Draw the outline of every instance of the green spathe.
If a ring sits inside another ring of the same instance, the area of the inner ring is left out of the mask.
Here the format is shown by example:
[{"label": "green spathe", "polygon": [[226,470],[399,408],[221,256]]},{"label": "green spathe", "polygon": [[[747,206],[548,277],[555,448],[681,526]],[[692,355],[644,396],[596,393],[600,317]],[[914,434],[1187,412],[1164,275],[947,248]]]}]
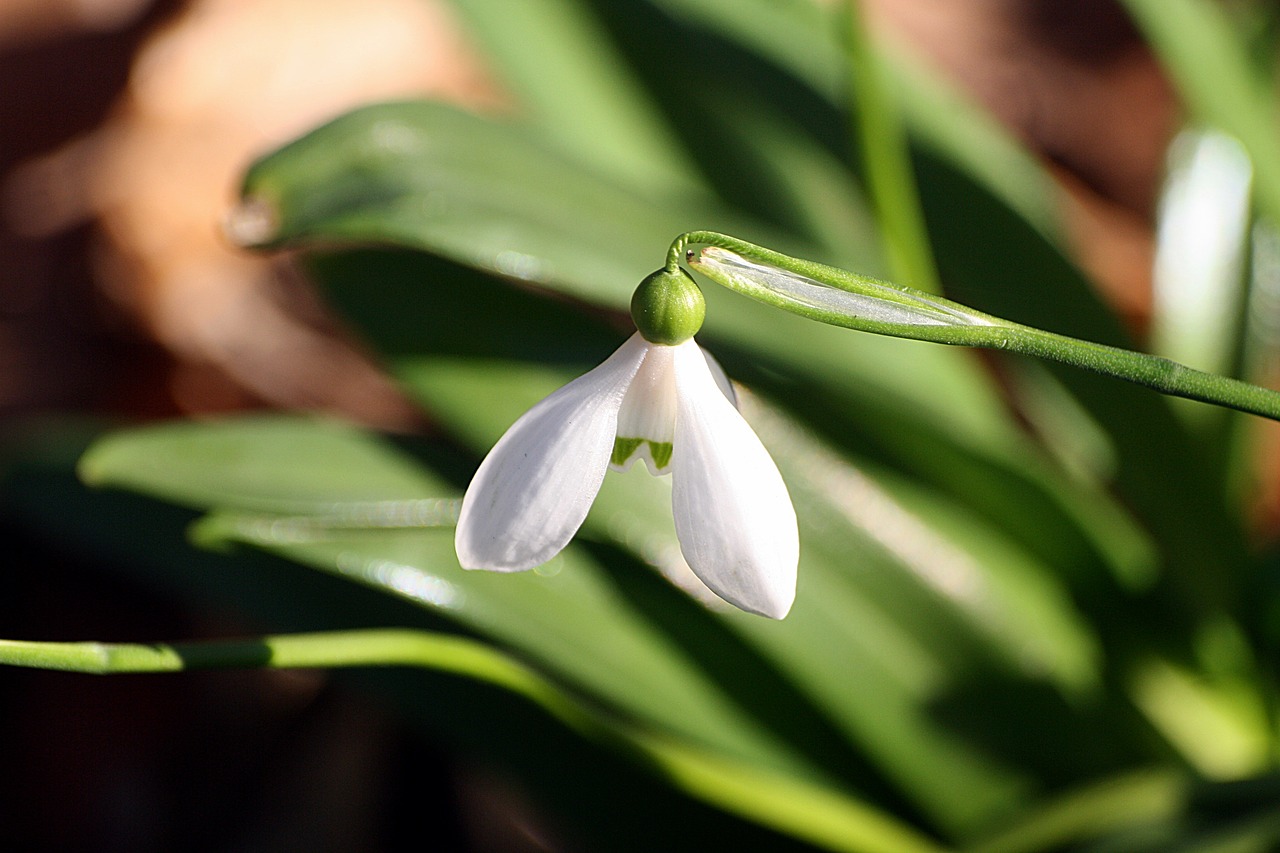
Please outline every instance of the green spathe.
[{"label": "green spathe", "polygon": [[705,315],[705,300],[699,288],[688,273],[678,267],[673,269],[663,268],[647,276],[636,289],[631,300],[631,311],[634,323],[644,339],[650,343],[674,346],[691,339],[701,328]]}]

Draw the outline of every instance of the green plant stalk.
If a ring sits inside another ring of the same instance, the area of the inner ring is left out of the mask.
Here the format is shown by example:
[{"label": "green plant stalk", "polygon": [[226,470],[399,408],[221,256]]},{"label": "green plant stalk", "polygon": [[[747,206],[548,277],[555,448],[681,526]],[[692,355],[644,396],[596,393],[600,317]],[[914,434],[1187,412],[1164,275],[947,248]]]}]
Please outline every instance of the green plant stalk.
[{"label": "green plant stalk", "polygon": [[166,644],[118,644],[95,642],[44,642],[0,640],[0,665],[94,674],[161,673],[224,668],[335,668],[405,666],[440,671],[473,679],[520,695],[581,736],[631,753],[686,792],[731,813],[830,850],[852,853],[944,853],[944,848],[887,815],[831,787],[774,773],[613,717],[587,704],[533,669],[498,650],[469,638],[405,629],[368,629],[261,637],[255,639]]},{"label": "green plant stalk", "polygon": [[574,724],[585,713],[533,671],[483,645],[464,638],[402,629],[374,629],[353,631],[271,636],[256,639],[167,644],[122,644],[91,642],[43,642],[0,640],[0,664],[95,674],[154,673],[227,668],[332,668],[382,666],[416,666],[472,677],[526,697],[565,723]]},{"label": "green plant stalk", "polygon": [[[522,696],[580,735],[635,753],[681,789],[727,811],[831,850],[861,853],[944,853],[944,848],[879,811],[834,789],[773,773],[605,715],[506,654],[469,638],[405,629],[369,629],[176,644],[126,644],[0,640],[0,665],[94,674],[160,673],[227,668],[334,668],[408,666],[465,676]],[[1049,845],[1096,837],[1110,829],[1169,817],[1183,798],[1185,779],[1181,773],[1143,771],[1109,780],[1068,796],[972,848],[975,853],[1025,853]]]},{"label": "green plant stalk", "polygon": [[1280,421],[1280,393],[1238,380],[1200,371],[1161,357],[1076,339],[988,315],[938,296],[782,254],[730,236],[706,231],[693,231],[677,237],[668,254],[667,266],[686,265],[719,284],[756,300],[812,320],[861,331],[944,344],[997,349],[1055,361],[1140,384],[1165,394],[1223,406]]},{"label": "green plant stalk", "polygon": [[867,188],[874,208],[892,274],[900,280],[912,282],[918,289],[933,293],[941,291],[911,162],[907,136],[901,117],[886,85],[886,75],[867,33],[860,0],[848,0],[846,13],[848,38],[847,47],[850,92],[855,108],[851,112],[852,130],[859,143]]}]

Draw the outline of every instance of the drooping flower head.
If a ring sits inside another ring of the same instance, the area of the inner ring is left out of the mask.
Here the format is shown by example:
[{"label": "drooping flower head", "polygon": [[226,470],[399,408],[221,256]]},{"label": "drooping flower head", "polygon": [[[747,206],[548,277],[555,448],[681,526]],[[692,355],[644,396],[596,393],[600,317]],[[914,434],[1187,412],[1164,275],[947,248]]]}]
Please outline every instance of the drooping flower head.
[{"label": "drooping flower head", "polygon": [[673,515],[682,554],[693,572],[717,595],[742,609],[777,619],[786,615],[794,599],[799,548],[796,517],[784,483],[769,454],[737,410],[731,386],[717,364],[692,340],[706,313],[702,294],[687,273],[677,268],[656,271],[639,285],[631,304],[638,332],[599,366],[550,395],[527,412],[502,437],[482,463],[464,496],[456,534],[457,555],[463,568],[518,572],[547,562],[568,544],[583,522],[609,467],[624,470],[640,458],[654,476],[671,474]]}]

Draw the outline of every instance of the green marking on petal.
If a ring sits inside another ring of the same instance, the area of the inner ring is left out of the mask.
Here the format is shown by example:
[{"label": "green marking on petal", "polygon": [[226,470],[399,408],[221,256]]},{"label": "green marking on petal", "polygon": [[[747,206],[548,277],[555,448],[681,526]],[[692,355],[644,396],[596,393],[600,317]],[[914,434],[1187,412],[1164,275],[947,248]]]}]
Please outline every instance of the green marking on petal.
[{"label": "green marking on petal", "polygon": [[[615,442],[611,458],[611,464],[622,468],[639,448],[645,440],[638,438],[625,438],[620,436],[615,438]],[[670,454],[670,449],[668,444],[668,459]]]},{"label": "green marking on petal", "polygon": [[658,442],[648,441],[647,443],[655,466],[660,470],[666,469],[669,466],[673,450],[673,445],[669,442]]},{"label": "green marking on petal", "polygon": [[660,472],[665,474],[671,460],[673,449],[672,443],[655,441],[639,438],[616,437],[610,462],[612,466],[624,471],[637,455],[644,459],[651,472],[656,475]]}]

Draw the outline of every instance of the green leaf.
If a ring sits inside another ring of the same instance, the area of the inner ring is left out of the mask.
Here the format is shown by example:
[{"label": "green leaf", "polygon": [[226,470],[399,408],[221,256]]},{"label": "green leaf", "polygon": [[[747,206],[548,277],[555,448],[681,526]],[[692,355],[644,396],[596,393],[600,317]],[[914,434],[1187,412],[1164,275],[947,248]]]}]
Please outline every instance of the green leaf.
[{"label": "green leaf", "polygon": [[[609,577],[584,554],[571,550],[538,572],[512,576],[460,570],[453,551],[452,529],[423,529],[413,523],[414,506],[454,496],[457,491],[384,442],[349,427],[305,418],[265,417],[214,424],[177,423],[112,435],[90,447],[82,467],[98,485],[121,486],[213,512],[193,533],[203,543],[245,541],[294,560],[394,593],[520,650],[546,668],[615,707],[730,752],[802,774],[805,770],[720,696],[666,639],[652,630],[615,591]],[[358,521],[371,500],[382,506],[382,517],[410,519],[398,527]]]},{"label": "green leaf", "polygon": [[559,154],[545,139],[516,125],[491,122],[438,104],[405,102],[366,107],[338,119],[252,166],[245,179],[244,192],[254,206],[265,207],[274,228],[261,236],[264,247],[336,241],[393,243],[431,251],[508,277],[541,283],[555,280],[577,297],[621,304],[640,277],[659,265],[662,250],[675,235],[700,220],[740,219],[706,197],[640,192]]},{"label": "green leaf", "polygon": [[1015,825],[993,837],[970,848],[971,853],[1030,853],[1106,837],[1110,834],[1137,826],[1153,825],[1176,816],[1185,804],[1190,781],[1179,771],[1146,770],[1101,780],[1057,798],[1020,816]]},{"label": "green leaf", "polygon": [[637,188],[656,188],[695,191],[700,185],[673,134],[658,117],[657,111],[638,82],[633,79],[605,30],[587,4],[573,0],[544,0],[537,4],[510,3],[505,0],[454,0],[455,5],[521,106],[521,113],[549,139],[578,159]]},{"label": "green leaf", "polygon": [[[226,505],[263,513],[324,515],[337,505],[408,502],[439,497],[440,484],[424,474],[407,454],[353,426],[319,418],[264,415],[221,425],[197,422],[176,422],[156,428],[116,433],[92,445],[82,457],[78,469],[85,483],[127,488],[194,508]],[[264,466],[264,460],[270,460],[269,472]]]}]

